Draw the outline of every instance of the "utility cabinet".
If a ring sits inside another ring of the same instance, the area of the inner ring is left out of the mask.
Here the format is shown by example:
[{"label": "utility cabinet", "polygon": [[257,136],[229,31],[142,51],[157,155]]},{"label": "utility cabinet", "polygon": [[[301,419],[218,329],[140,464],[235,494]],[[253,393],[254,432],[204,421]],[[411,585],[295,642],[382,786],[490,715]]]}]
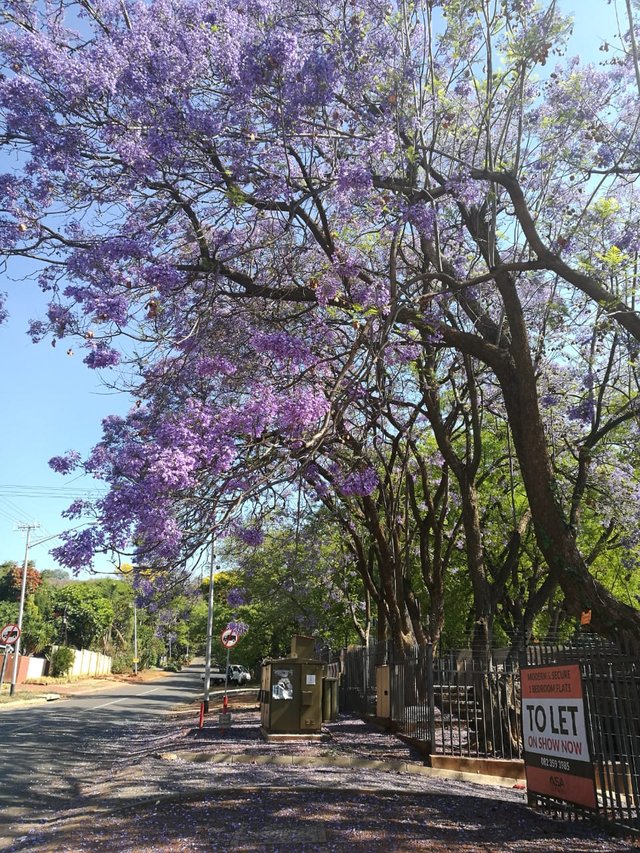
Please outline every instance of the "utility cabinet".
[{"label": "utility cabinet", "polygon": [[[292,654],[291,657],[267,661],[263,664],[261,682],[261,726],[266,733],[283,734],[317,734],[321,732],[323,717],[323,678],[325,670],[324,662],[308,657],[300,657]],[[292,643],[292,652],[297,651],[308,654],[310,649],[299,642],[302,638],[295,637]]]}]

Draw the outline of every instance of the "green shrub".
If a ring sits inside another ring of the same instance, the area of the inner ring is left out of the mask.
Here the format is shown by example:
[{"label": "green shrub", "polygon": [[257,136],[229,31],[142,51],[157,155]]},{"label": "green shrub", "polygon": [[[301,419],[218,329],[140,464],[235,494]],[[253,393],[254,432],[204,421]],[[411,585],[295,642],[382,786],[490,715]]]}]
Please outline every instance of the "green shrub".
[{"label": "green shrub", "polygon": [[75,657],[75,650],[65,646],[60,646],[52,653],[50,661],[50,674],[54,677],[58,677],[67,675],[73,664]]},{"label": "green shrub", "polygon": [[117,674],[126,673],[132,671],[133,667],[133,656],[131,651],[119,651],[112,654],[112,673]]}]

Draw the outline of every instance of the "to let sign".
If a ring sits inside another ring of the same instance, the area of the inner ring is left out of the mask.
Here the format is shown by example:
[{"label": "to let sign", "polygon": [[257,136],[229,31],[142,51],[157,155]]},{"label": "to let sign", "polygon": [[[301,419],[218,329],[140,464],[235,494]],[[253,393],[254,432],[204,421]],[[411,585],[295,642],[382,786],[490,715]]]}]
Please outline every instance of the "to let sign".
[{"label": "to let sign", "polygon": [[529,791],[596,809],[596,799],[593,764],[590,757],[586,729],[583,693],[579,664],[566,664],[554,666],[528,667],[522,669],[522,711],[526,777]]}]

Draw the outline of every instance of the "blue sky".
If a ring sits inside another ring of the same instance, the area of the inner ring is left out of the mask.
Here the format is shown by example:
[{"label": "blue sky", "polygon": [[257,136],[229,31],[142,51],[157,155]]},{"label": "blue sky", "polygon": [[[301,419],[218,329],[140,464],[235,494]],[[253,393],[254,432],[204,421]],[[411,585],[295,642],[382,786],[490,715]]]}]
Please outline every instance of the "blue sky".
[{"label": "blue sky", "polygon": [[[102,418],[108,414],[125,412],[129,405],[128,397],[110,392],[100,381],[100,377],[82,363],[82,354],[67,356],[67,350],[71,343],[53,348],[48,341],[34,346],[26,332],[29,320],[44,313],[45,300],[32,281],[22,279],[30,268],[24,261],[14,261],[0,286],[8,295],[9,322],[0,329],[0,362],[3,366],[1,387],[4,410],[1,429],[2,439],[0,454],[0,560],[23,560],[26,534],[16,529],[18,524],[36,522],[42,526],[30,535],[33,542],[62,531],[71,524],[59,515],[74,498],[100,486],[91,478],[72,475],[64,477],[50,470],[47,462],[53,456],[74,448],[84,455],[100,438]],[[40,569],[58,567],[47,552],[56,542],[53,540],[31,550],[30,555]],[[110,567],[107,560],[95,565],[105,570]]]},{"label": "blue sky", "polygon": [[[6,275],[0,276],[0,291],[8,291],[10,319],[0,330],[1,391],[4,410],[0,434],[0,560],[23,560],[26,534],[17,529],[19,524],[37,522],[42,526],[31,534],[34,542],[58,533],[70,525],[60,514],[74,497],[81,496],[100,485],[88,478],[62,477],[49,469],[47,459],[73,448],[84,455],[100,438],[102,418],[111,413],[123,414],[131,404],[128,398],[108,391],[97,374],[82,365],[82,355],[66,356],[67,344],[52,348],[49,342],[33,346],[26,332],[28,320],[42,314],[45,301],[33,281],[23,280],[29,271],[27,263],[15,261]],[[617,29],[614,8],[604,0],[563,0],[561,5],[569,13],[578,12],[570,52],[596,61],[603,56],[597,49],[603,40],[612,38]],[[31,550],[30,555],[40,569],[57,567],[48,550],[56,542],[52,540]],[[109,571],[112,567],[106,558],[95,563],[98,570]]]}]

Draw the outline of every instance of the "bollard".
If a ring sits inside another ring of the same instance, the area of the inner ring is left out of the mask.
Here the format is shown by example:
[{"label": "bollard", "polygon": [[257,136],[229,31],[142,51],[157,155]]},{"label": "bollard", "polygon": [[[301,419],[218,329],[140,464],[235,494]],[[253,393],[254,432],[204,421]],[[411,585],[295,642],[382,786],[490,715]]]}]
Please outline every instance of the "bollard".
[{"label": "bollard", "polygon": [[201,702],[200,707],[199,724],[199,726],[200,730],[203,726],[204,716],[205,711],[204,702]]}]

